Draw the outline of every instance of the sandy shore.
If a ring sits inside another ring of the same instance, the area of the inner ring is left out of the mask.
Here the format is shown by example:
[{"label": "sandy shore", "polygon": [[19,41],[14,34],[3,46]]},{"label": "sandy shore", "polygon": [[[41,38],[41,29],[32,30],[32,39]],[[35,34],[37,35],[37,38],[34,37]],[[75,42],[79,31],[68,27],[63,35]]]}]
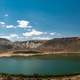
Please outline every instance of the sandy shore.
[{"label": "sandy shore", "polygon": [[[0,57],[11,57],[11,56],[26,56],[27,57],[27,56],[34,56],[34,55],[49,55],[50,54],[50,55],[58,55],[59,54],[59,55],[64,55],[64,56],[67,56],[68,55],[69,56],[71,54],[72,55],[76,54],[78,56],[80,55],[80,52],[69,52],[69,55],[68,54],[67,52],[44,52],[44,53],[37,53],[37,54],[36,53],[14,53],[14,51],[6,51],[6,52],[0,52]],[[78,54],[78,55],[77,54]]]},{"label": "sandy shore", "polygon": [[41,53],[43,54],[39,53],[38,54],[32,53],[14,53],[14,51],[10,51],[6,52],[0,52],[0,57],[5,57],[18,56],[25,56],[25,57],[37,55],[44,55],[48,53]]},{"label": "sandy shore", "polygon": [[17,56],[26,56],[27,57],[28,56],[32,56],[37,54],[23,54],[19,53],[21,54],[16,54],[6,53],[2,53],[1,55],[0,53],[0,57],[6,57]]}]

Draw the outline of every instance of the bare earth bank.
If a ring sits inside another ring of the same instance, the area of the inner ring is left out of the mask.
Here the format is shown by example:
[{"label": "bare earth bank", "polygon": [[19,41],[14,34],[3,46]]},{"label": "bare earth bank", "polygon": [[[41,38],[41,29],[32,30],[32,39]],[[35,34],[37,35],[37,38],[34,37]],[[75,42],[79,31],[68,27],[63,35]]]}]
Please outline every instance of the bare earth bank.
[{"label": "bare earth bank", "polygon": [[80,75],[67,76],[59,77],[43,77],[31,76],[26,76],[28,77],[19,75],[18,76],[6,75],[0,75],[0,80],[80,80]]},{"label": "bare earth bank", "polygon": [[51,55],[55,56],[53,55],[57,56],[55,55],[64,56],[75,56],[73,55],[77,56],[80,56],[80,52],[39,52],[41,53],[37,52],[36,53],[34,52],[29,53],[31,52],[28,53],[27,51],[20,51],[22,52],[18,51],[20,52],[16,51],[3,51],[1,52],[0,53],[0,57],[5,57],[18,56],[26,56],[24,57],[31,56],[41,55],[39,56],[44,55]]}]

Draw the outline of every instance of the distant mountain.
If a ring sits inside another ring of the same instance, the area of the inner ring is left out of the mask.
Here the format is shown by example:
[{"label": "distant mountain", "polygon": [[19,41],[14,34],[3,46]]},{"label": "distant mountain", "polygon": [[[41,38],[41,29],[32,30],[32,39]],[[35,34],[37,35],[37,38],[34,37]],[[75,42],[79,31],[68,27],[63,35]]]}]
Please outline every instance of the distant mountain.
[{"label": "distant mountain", "polygon": [[78,37],[69,37],[65,38],[57,38],[49,40],[36,40],[24,41],[20,41],[12,42],[9,40],[2,38],[0,38],[0,50],[35,50],[43,52],[80,52],[80,38]]},{"label": "distant mountain", "polygon": [[66,38],[57,38],[50,40],[46,41],[46,43],[38,47],[38,48],[40,51],[49,52],[80,52],[80,38],[78,37],[70,37]]}]

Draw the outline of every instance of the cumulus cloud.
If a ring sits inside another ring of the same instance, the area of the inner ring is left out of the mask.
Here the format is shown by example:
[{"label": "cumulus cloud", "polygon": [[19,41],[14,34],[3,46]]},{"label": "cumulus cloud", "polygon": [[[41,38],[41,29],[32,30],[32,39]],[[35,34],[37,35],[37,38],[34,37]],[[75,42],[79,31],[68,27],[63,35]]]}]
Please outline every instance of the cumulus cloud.
[{"label": "cumulus cloud", "polygon": [[28,26],[28,28],[32,28],[32,26]]},{"label": "cumulus cloud", "polygon": [[0,35],[0,38],[3,38],[10,39],[10,36]]},{"label": "cumulus cloud", "polygon": [[0,38],[5,38],[13,41],[18,39],[19,36],[16,34],[12,34],[8,35],[0,35]]},{"label": "cumulus cloud", "polygon": [[33,28],[31,32],[27,32],[23,33],[23,36],[37,36],[43,34],[44,34],[44,32],[38,31],[34,29]]},{"label": "cumulus cloud", "polygon": [[16,34],[10,34],[11,39],[12,38],[17,37],[19,36]]},{"label": "cumulus cloud", "polygon": [[34,37],[31,39],[36,40],[48,40],[53,38],[50,37]]},{"label": "cumulus cloud", "polygon": [[15,26],[13,25],[6,25],[6,23],[4,22],[0,22],[0,26],[6,28],[15,28]]},{"label": "cumulus cloud", "polygon": [[6,28],[15,28],[15,26],[13,25],[7,25]]},{"label": "cumulus cloud", "polygon": [[5,25],[5,22],[0,22],[1,25]]},{"label": "cumulus cloud", "polygon": [[[20,28],[21,31],[20,32],[22,33],[18,34],[13,34],[10,32],[8,36],[6,36],[0,35],[1,38],[6,38],[12,40],[30,40],[34,39],[43,40],[47,40],[52,38],[56,36],[57,37],[61,36],[61,34],[56,32],[47,32],[41,31],[34,29],[33,30],[33,26],[28,24],[31,22],[24,20],[17,20],[17,23],[19,24],[15,25],[8,25],[4,22],[0,22],[0,26],[3,28],[6,28],[9,32],[10,27],[11,28]],[[19,29],[15,30],[16,31]],[[8,28],[9,29],[7,29],[7,28]],[[24,32],[25,31],[27,32]],[[6,35],[6,34],[5,33],[5,35]],[[21,34],[21,35],[20,36],[20,34]]]},{"label": "cumulus cloud", "polygon": [[31,31],[33,29],[27,29],[27,31]]},{"label": "cumulus cloud", "polygon": [[7,14],[3,15],[6,17],[9,15]]},{"label": "cumulus cloud", "polygon": [[22,28],[27,29],[25,28],[30,29],[32,28],[32,26],[28,24],[31,22],[24,20],[17,20],[18,25],[17,23],[17,25],[14,25],[10,24],[12,25],[7,25],[6,23],[1,21],[0,24],[1,27],[10,28]]},{"label": "cumulus cloud", "polygon": [[[29,25],[29,21],[23,20],[17,20],[18,25],[6,25],[6,28],[19,28],[17,27],[24,28],[28,28],[29,29],[33,27]],[[5,24],[3,23],[1,22],[1,24]]]},{"label": "cumulus cloud", "polygon": [[18,24],[18,27],[23,28],[29,28],[32,27],[27,25],[29,25],[29,21],[23,20],[17,20]]},{"label": "cumulus cloud", "polygon": [[0,27],[4,27],[3,28],[5,27],[5,22],[0,22]]},{"label": "cumulus cloud", "polygon": [[55,32],[50,32],[52,33],[39,31],[38,30],[32,29],[31,31],[23,33],[22,35],[25,37],[28,37],[29,40],[29,38],[32,39],[36,39],[40,40],[38,39],[43,40],[48,40],[54,38],[56,36],[60,37],[59,36],[59,33]]},{"label": "cumulus cloud", "polygon": [[55,35],[57,33],[55,32],[51,32],[50,35]]}]

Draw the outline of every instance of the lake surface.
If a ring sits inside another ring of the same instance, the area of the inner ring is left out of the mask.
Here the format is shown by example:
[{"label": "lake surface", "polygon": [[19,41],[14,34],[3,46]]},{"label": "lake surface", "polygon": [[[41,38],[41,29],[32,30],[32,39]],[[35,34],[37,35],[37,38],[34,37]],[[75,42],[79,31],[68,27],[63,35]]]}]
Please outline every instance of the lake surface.
[{"label": "lake surface", "polygon": [[57,74],[55,75],[63,74],[76,73],[80,73],[80,59],[66,58],[67,59],[63,58],[54,58],[48,59],[34,58],[30,59],[32,58],[23,58],[19,57],[21,58],[9,57],[11,58],[0,58],[0,74],[1,72],[5,73],[9,73],[14,74],[14,73],[19,74],[31,74],[29,75],[34,74],[55,74],[53,75]]}]

